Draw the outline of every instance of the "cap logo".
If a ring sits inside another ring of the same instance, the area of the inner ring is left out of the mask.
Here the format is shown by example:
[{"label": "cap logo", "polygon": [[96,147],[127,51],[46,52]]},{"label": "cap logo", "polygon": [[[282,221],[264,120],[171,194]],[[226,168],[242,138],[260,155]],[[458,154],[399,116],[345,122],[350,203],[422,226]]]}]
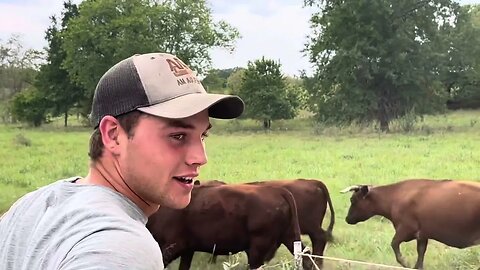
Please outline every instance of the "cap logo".
[{"label": "cap logo", "polygon": [[192,72],[190,68],[178,58],[175,58],[171,59],[166,59],[166,60],[169,65],[170,69],[175,76],[177,77],[189,74],[192,74]]},{"label": "cap logo", "polygon": [[175,58],[169,59],[167,58],[166,60],[169,65],[170,69],[176,78],[177,77],[178,77],[186,75],[191,75],[185,78],[177,78],[177,85],[179,86],[193,83],[200,84],[201,84],[199,80],[194,76],[192,70],[183,62],[179,59],[174,57]]}]

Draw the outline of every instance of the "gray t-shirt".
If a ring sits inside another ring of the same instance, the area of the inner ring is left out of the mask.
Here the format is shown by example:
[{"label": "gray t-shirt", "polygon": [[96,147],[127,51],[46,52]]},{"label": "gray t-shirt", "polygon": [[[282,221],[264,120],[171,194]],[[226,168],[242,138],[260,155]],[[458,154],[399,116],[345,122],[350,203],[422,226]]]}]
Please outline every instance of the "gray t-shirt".
[{"label": "gray t-shirt", "polygon": [[72,178],[54,183],[27,194],[14,204],[0,219],[0,269],[11,270],[30,270],[34,269],[47,270],[60,269],[64,270],[83,269],[123,269],[156,270],[163,269],[162,255],[158,245],[145,226],[147,218],[141,210],[125,196],[106,187],[73,183],[76,178]]}]

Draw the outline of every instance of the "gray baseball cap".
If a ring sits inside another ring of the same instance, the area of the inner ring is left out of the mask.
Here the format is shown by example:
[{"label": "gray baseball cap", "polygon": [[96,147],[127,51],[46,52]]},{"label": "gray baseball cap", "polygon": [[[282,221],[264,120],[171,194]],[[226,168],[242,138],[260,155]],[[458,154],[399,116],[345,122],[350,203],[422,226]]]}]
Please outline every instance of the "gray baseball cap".
[{"label": "gray baseball cap", "polygon": [[244,109],[244,102],[238,96],[207,93],[203,86],[189,67],[181,60],[173,55],[165,53],[148,53],[150,54],[135,55],[121,61],[109,69],[100,79],[95,90],[90,117],[93,127],[97,127],[103,117],[107,115],[116,116],[136,110],[160,117],[175,119],[188,117],[207,109],[211,118],[230,119],[240,116]]}]

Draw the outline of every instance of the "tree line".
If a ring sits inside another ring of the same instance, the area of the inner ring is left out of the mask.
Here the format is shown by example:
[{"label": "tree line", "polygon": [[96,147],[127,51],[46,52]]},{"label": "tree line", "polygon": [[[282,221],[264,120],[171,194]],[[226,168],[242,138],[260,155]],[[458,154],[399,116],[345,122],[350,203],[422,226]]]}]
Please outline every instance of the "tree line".
[{"label": "tree line", "polygon": [[244,117],[258,120],[269,129],[273,120],[294,118],[301,108],[310,111],[316,121],[337,125],[354,123],[377,122],[381,131],[388,131],[390,121],[406,116],[441,112],[448,108],[480,108],[480,5],[461,5],[451,0],[346,0],[305,0],[304,5],[314,10],[310,20],[310,33],[306,40],[303,52],[314,66],[313,76],[305,74],[294,78],[283,75],[281,63],[271,59],[252,59],[247,66],[222,70],[212,69],[209,49],[216,47],[234,50],[236,40],[242,36],[235,27],[224,21],[214,21],[206,1],[182,0],[155,1],[151,0],[85,0],[78,5],[66,0],[60,17],[51,16],[51,24],[44,35],[49,45],[44,52],[24,49],[18,36],[13,36],[5,42],[0,41],[0,111],[3,121],[22,121],[38,127],[52,117],[63,116],[67,126],[69,114],[76,113],[88,117],[93,91],[100,76],[113,64],[136,53],[160,51],[176,54],[201,75],[202,82],[209,91],[236,94],[242,97],[247,105]]}]

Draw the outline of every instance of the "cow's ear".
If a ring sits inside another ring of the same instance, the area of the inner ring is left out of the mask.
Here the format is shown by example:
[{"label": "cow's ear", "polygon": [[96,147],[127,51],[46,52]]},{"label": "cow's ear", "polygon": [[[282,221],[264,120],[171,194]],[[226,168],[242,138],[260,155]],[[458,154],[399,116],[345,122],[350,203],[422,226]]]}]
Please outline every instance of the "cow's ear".
[{"label": "cow's ear", "polygon": [[362,185],[360,188],[360,192],[362,195],[364,199],[368,194],[370,190],[370,186],[366,185]]},{"label": "cow's ear", "polygon": [[199,180],[195,180],[194,183],[194,185],[200,185],[201,184]]}]

